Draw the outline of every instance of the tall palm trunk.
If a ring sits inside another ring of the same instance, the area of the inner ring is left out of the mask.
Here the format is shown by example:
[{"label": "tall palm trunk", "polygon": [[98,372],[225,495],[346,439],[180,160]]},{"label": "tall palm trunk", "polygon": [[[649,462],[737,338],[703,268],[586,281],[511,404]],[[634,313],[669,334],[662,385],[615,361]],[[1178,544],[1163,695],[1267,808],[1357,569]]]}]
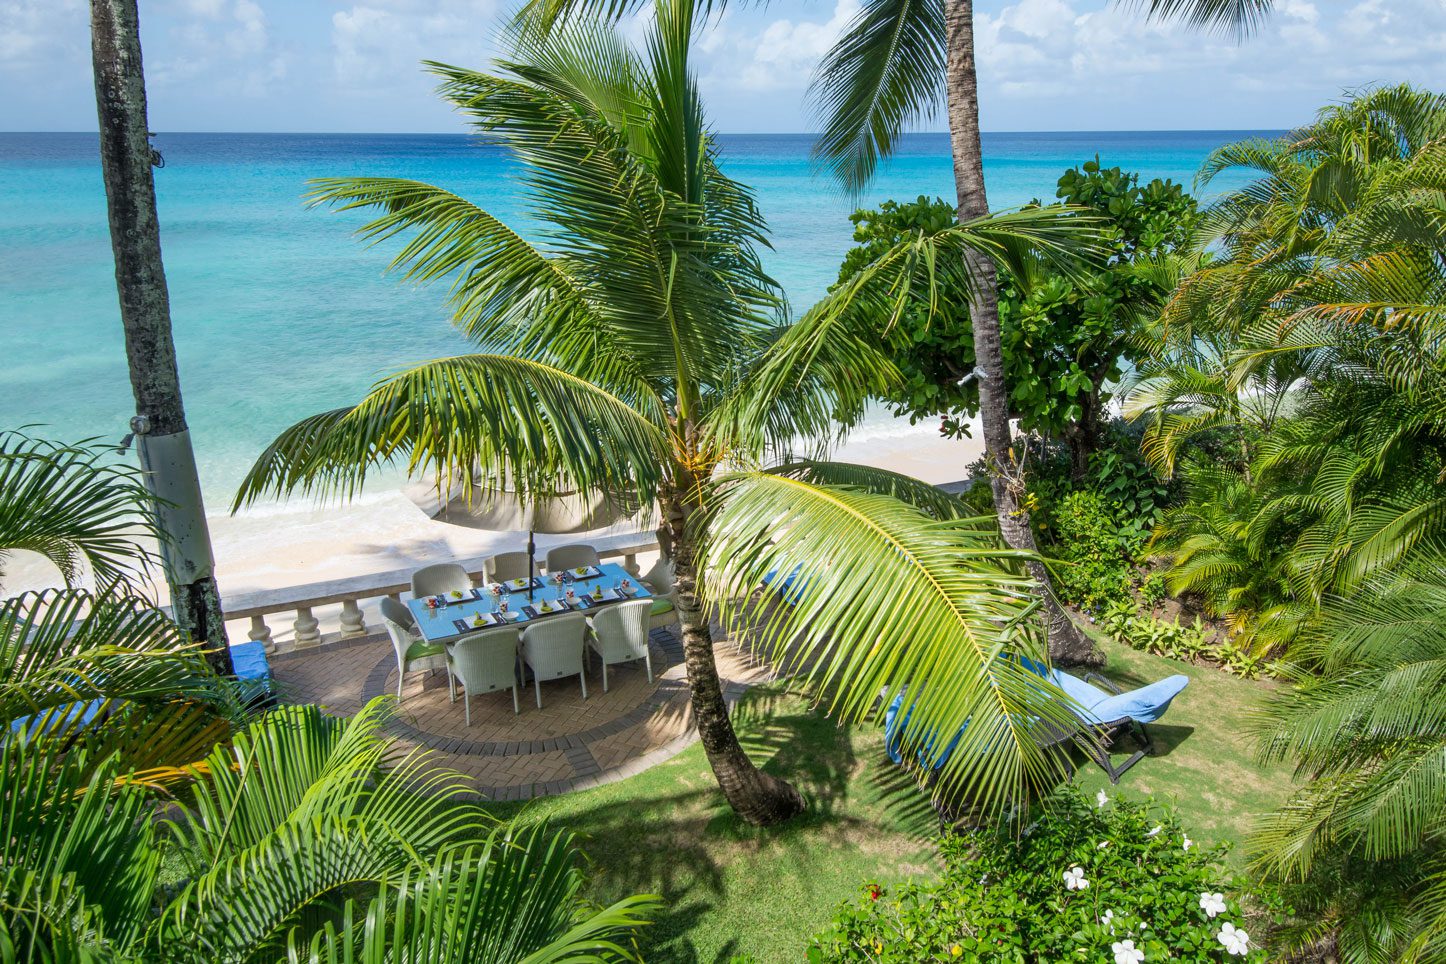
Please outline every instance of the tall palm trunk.
[{"label": "tall palm trunk", "polygon": [[800,794],[791,784],[760,771],[744,752],[733,729],[717,671],[710,627],[700,599],[695,547],[687,524],[699,507],[696,502],[697,480],[683,473],[661,494],[660,505],[671,544],[676,578],[676,600],[695,727],[717,781],[732,809],[751,825],[768,826],[785,821],[803,811],[805,804]]},{"label": "tall palm trunk", "polygon": [[183,409],[160,244],[136,0],[91,0],[92,44],[101,156],[122,321],[137,416],[131,421],[148,489],[155,495],[163,563],[176,621],[193,641],[206,644],[209,659],[217,671],[230,675],[232,670],[195,460]]},{"label": "tall palm trunk", "polygon": [[[1027,511],[1019,501],[1024,489],[1023,469],[1013,451],[1001,346],[995,266],[986,255],[972,251],[965,256],[973,277],[979,280],[970,307],[980,394],[981,419],[992,492],[1002,537],[1014,549],[1037,549]],[[947,62],[946,82],[949,124],[960,222],[989,214],[983,175],[971,0],[946,0]],[[1104,660],[1091,641],[1075,626],[1055,596],[1049,575],[1043,564],[1033,563],[1029,569],[1043,592],[1051,658],[1064,663],[1099,664]]]}]

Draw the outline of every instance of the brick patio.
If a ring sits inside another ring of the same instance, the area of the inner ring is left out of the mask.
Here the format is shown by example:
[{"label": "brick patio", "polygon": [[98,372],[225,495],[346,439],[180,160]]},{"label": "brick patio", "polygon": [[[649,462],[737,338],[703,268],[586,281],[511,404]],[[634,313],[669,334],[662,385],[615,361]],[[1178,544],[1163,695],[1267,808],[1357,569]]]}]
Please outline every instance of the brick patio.
[{"label": "brick patio", "polygon": [[[482,797],[500,801],[520,800],[590,787],[631,776],[676,754],[695,740],[680,641],[673,630],[654,630],[650,639],[655,681],[649,685],[642,661],[608,667],[609,692],[603,693],[601,674],[594,659],[587,674],[588,698],[583,700],[577,678],[542,683],[543,709],[537,709],[531,684],[520,692],[521,713],[514,716],[510,691],[474,696],[471,701],[472,726],[465,726],[461,696],[455,704],[449,700],[446,673],[408,673],[392,730],[402,745],[432,748],[438,762],[473,778]],[[271,657],[281,699],[290,702],[320,704],[332,712],[351,714],[377,696],[397,693],[395,654],[385,636],[370,636]],[[730,705],[750,685],[770,677],[768,669],[730,641],[715,627],[717,661]]]}]

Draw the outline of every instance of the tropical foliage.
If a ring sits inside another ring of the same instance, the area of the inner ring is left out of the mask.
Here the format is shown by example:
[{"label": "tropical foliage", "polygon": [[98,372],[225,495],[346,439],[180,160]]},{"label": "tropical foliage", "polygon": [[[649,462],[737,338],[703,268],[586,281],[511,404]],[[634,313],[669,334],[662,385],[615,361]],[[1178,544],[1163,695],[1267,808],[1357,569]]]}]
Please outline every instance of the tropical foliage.
[{"label": "tropical foliage", "polygon": [[1446,681],[1446,558],[1434,550],[1396,572],[1374,576],[1351,599],[1331,599],[1290,650],[1294,687],[1279,693],[1268,708],[1263,738],[1267,758],[1293,762],[1305,785],[1282,810],[1264,818],[1253,844],[1256,869],[1290,883],[1299,921],[1290,936],[1300,947],[1332,949],[1343,962],[1440,960],[1446,953],[1446,738],[1446,705],[1439,696]]},{"label": "tropical foliage", "polygon": [[1127,412],[1148,419],[1145,450],[1162,470],[1185,476],[1190,497],[1164,521],[1156,545],[1176,563],[1170,577],[1173,592],[1198,592],[1213,610],[1272,645],[1287,639],[1328,593],[1348,594],[1374,572],[1394,566],[1443,530],[1443,463],[1438,439],[1443,425],[1442,293],[1446,291],[1446,223],[1439,200],[1446,180],[1446,97],[1399,86],[1375,90],[1323,111],[1315,123],[1279,140],[1253,140],[1220,148],[1205,164],[1204,180],[1234,169],[1255,172],[1258,179],[1211,205],[1200,244],[1216,245],[1219,254],[1183,279],[1160,321],[1158,352],[1127,404]]},{"label": "tropical foliage", "polygon": [[[1102,166],[1097,158],[1064,172],[1057,184],[1058,203],[1089,212],[1100,221],[1100,261],[1066,267],[1032,255],[1010,260],[999,271],[1000,331],[1010,412],[1022,430],[1067,441],[1076,476],[1084,478],[1090,457],[1100,446],[1112,384],[1138,356],[1140,328],[1159,311],[1169,290],[1158,271],[1145,270],[1184,247],[1193,232],[1195,201],[1176,184],[1156,179],[1142,186],[1138,175]],[[903,381],[888,401],[913,421],[940,417],[945,435],[967,434],[967,420],[978,412],[978,382],[968,377],[975,365],[964,265],[940,265],[942,283],[933,303],[920,294],[913,305],[894,319],[880,318],[877,328],[886,333]],[[840,270],[840,284],[911,233],[936,231],[955,222],[955,208],[943,200],[921,197],[912,202],[886,201],[877,208],[853,213],[855,246],[846,254]]]},{"label": "tropical foliage", "polygon": [[6,558],[16,549],[45,555],[59,570],[67,585],[74,585],[87,575],[98,587],[117,582],[134,583],[152,563],[151,555],[136,539],[157,534],[149,509],[150,499],[137,470],[115,462],[109,451],[95,443],[60,444],[13,430],[0,433],[0,580]]},{"label": "tropical foliage", "polygon": [[[347,721],[312,707],[288,707],[251,720],[237,683],[218,677],[172,621],[146,601],[113,588],[98,595],[78,588],[23,594],[0,601],[0,776],[6,805],[0,811],[0,957],[5,960],[118,961],[380,960],[388,956],[439,961],[635,960],[633,938],[655,906],[652,898],[630,897],[605,910],[587,910],[579,903],[580,869],[571,839],[540,826],[500,824],[463,799],[471,783],[431,764],[423,753],[402,753],[382,731],[390,708],[380,701]],[[49,544],[114,565],[145,557],[121,535],[144,531],[146,509],[129,473],[95,465],[93,451],[25,440],[23,469],[0,475],[0,504],[18,506],[10,532],[44,532]]]},{"label": "tropical foliage", "polygon": [[[946,870],[938,881],[897,886],[870,882],[860,898],[842,908],[830,929],[817,936],[806,954],[810,962],[969,962],[1090,960],[1129,964],[1157,960],[1197,961],[1265,960],[1260,926],[1244,912],[1242,885],[1230,880],[1221,862],[1222,850],[1203,848],[1190,839],[1170,810],[1116,796],[1088,801],[1074,788],[1061,792],[1018,823],[944,837],[940,847]],[[1258,901],[1251,908],[1257,916],[1264,910]]]},{"label": "tropical foliage", "polygon": [[[406,235],[393,264],[411,281],[449,280],[454,320],[479,347],[478,353],[431,362],[383,380],[356,406],[317,415],[284,432],[254,465],[237,502],[272,492],[352,493],[378,464],[489,489],[507,482],[521,491],[561,483],[574,490],[630,493],[655,502],[672,541],[688,675],[700,737],[729,801],[746,819],[765,824],[789,817],[803,805],[791,786],[753,768],[736,742],[719,689],[706,610],[766,573],[753,563],[766,557],[782,571],[819,558],[803,535],[829,541],[831,571],[816,571],[813,586],[840,586],[840,574],[897,568],[894,598],[928,600],[916,633],[888,647],[873,645],[884,628],[874,595],[827,591],[813,605],[819,624],[837,627],[853,668],[830,683],[907,688],[945,726],[961,727],[969,708],[992,699],[1002,718],[1028,716],[1039,689],[995,688],[991,660],[1002,648],[1034,649],[1027,629],[1035,604],[1011,572],[1023,559],[970,536],[967,555],[954,557],[918,548],[961,538],[910,505],[857,490],[899,491],[897,475],[847,468],[845,486],[747,472],[713,488],[727,471],[765,464],[773,453],[816,447],[859,413],[866,397],[886,393],[898,374],[871,327],[879,312],[901,311],[908,294],[939,288],[939,265],[961,264],[965,250],[1005,258],[1033,249],[1063,259],[1082,244],[1067,211],[1023,211],[909,236],[885,248],[819,305],[793,321],[757,259],[767,231],[750,191],[722,173],[688,62],[695,23],[691,3],[669,0],[656,5],[643,47],[634,50],[615,26],[577,16],[543,31],[527,20],[509,36],[507,53],[490,73],[433,64],[446,98],[516,157],[538,231],[534,242],[461,197],[426,184],[390,179],[332,179],[316,184],[313,201],[380,213],[361,232],[373,241]],[[1000,749],[1015,758],[995,774],[1036,772],[1029,741],[1014,740]],[[769,643],[785,648],[787,622],[772,627]],[[852,695],[841,704],[862,714],[871,702]],[[738,566],[713,584],[711,563]],[[1009,788],[995,784],[984,795],[1001,800]],[[923,679],[926,667],[958,675]]]}]

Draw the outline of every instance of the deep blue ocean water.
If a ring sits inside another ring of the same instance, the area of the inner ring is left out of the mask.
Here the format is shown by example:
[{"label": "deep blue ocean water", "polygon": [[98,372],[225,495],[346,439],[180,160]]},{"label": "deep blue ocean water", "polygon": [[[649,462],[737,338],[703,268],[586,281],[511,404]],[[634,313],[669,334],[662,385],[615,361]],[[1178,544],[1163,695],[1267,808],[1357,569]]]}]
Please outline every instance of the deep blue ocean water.
[{"label": "deep blue ocean water", "polygon": [[[167,165],[156,172],[163,244],[186,405],[210,506],[220,510],[243,471],[275,433],[300,417],[354,401],[376,377],[413,362],[465,349],[442,309],[443,287],[412,289],[384,275],[389,251],[365,248],[349,235],[365,217],[305,209],[301,200],[307,178],[337,175],[401,176],[427,181],[463,194],[505,220],[524,225],[513,166],[498,148],[463,135],[323,135],[163,134],[155,138]],[[127,379],[95,135],[0,133],[0,427],[40,422],[42,434],[59,439],[121,435],[133,408]],[[850,242],[852,202],[809,166],[810,135],[724,135],[723,164],[730,174],[755,188],[774,233],[767,264],[800,312],[825,290]],[[1051,197],[1061,171],[1090,159],[1189,184],[1209,150],[1253,132],[1101,132],[985,134],[986,174],[991,206],[999,208]],[[946,134],[920,134],[907,137],[898,156],[861,201],[953,194]]]}]

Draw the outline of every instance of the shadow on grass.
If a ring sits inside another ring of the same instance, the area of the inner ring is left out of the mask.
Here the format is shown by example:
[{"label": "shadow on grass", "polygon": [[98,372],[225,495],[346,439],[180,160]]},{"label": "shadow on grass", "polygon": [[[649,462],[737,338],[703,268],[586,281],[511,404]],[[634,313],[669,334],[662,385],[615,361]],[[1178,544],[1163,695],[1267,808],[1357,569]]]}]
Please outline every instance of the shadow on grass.
[{"label": "shadow on grass", "polygon": [[[728,904],[753,899],[750,872],[764,877],[768,862],[776,860],[779,871],[800,875],[825,872],[837,857],[891,838],[927,840],[938,828],[926,797],[882,753],[882,741],[867,730],[841,727],[780,686],[750,692],[732,715],[745,750],[769,773],[794,783],[809,803],[805,813],[783,825],[766,829],[750,826],[733,814],[706,767],[667,764],[627,781],[558,801],[548,821],[575,833],[588,860],[589,898],[605,905],[632,893],[649,892],[663,895],[667,909],[645,933],[644,955],[648,961],[724,962],[740,949],[736,939],[715,933],[703,951],[692,933],[705,918],[727,914]],[[502,817],[519,811],[514,807],[496,807]]]}]

